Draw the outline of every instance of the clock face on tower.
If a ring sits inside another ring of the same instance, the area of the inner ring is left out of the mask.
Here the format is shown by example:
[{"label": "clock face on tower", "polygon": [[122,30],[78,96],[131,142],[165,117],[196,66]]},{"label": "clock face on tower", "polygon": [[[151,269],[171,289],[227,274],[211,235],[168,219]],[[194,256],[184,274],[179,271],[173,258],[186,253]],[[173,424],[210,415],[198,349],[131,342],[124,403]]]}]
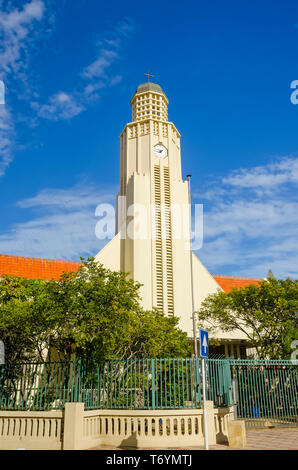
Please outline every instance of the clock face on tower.
[{"label": "clock face on tower", "polygon": [[168,153],[167,149],[164,145],[160,144],[158,144],[153,147],[153,151],[156,156],[160,158],[164,158],[167,157]]}]

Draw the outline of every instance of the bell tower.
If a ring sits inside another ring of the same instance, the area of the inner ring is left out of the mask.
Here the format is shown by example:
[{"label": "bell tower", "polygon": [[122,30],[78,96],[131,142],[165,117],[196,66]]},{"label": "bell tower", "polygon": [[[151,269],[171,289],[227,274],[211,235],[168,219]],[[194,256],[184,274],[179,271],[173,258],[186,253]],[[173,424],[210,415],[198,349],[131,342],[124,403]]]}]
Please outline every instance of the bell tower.
[{"label": "bell tower", "polygon": [[173,123],[168,121],[168,99],[161,87],[157,84],[149,82],[139,85],[130,102],[132,109],[132,121],[126,125],[120,137],[120,189],[117,199],[117,225],[116,232],[120,234],[120,270],[128,272],[131,277],[142,284],[141,293],[143,307],[150,309],[156,307],[168,315],[180,316],[180,325],[185,331],[191,329],[192,306],[191,301],[191,271],[189,247],[188,192],[187,182],[182,181],[181,169],[180,134]]}]

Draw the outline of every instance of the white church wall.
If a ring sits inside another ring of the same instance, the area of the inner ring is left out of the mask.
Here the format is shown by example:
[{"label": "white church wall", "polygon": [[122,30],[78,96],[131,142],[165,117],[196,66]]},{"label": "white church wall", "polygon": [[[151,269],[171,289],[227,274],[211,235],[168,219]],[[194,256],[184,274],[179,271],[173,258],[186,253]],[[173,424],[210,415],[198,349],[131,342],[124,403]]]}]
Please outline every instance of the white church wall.
[{"label": "white church wall", "polygon": [[[209,295],[223,290],[194,253],[193,252],[194,294],[194,299],[195,311],[199,310],[204,299]],[[247,335],[240,330],[234,330],[230,332],[224,332],[219,329],[211,335],[211,337],[224,340],[234,340],[247,339]]]},{"label": "white church wall", "polygon": [[180,316],[179,325],[182,330],[187,332],[188,336],[192,336],[192,307],[191,284],[191,261],[189,247],[189,218],[187,212],[183,214],[183,208],[188,206],[188,187],[186,182],[175,180],[171,182],[172,188],[172,204],[179,206],[181,217],[179,221],[179,213],[176,220],[174,214],[172,218],[173,226],[173,238],[172,242],[173,250],[173,273],[175,316]]},{"label": "white church wall", "polygon": [[[136,281],[141,283],[140,294],[142,301],[142,306],[147,309],[152,309],[153,293],[152,287],[153,277],[152,260],[151,256],[152,246],[151,228],[150,205],[150,175],[134,173],[130,179],[127,189],[127,206],[128,210],[127,227],[128,232],[125,241],[123,245],[125,250],[125,271],[127,270],[127,266],[131,266],[130,273],[131,277]],[[146,211],[141,210],[144,207],[149,209]]]},{"label": "white church wall", "polygon": [[95,257],[95,261],[99,263],[104,265],[104,267],[113,271],[120,271],[120,232],[114,238],[107,243],[104,247]]}]

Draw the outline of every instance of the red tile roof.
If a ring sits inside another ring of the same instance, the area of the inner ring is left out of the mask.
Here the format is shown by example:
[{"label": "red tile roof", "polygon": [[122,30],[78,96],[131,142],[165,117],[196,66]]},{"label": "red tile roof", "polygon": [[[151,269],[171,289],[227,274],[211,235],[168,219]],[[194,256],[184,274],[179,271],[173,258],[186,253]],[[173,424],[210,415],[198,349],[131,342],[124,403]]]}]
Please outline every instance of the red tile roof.
[{"label": "red tile roof", "polygon": [[[0,276],[5,274],[34,279],[44,279],[49,280],[54,279],[58,279],[63,272],[77,272],[81,264],[80,262],[66,261],[47,259],[33,258],[0,254]],[[214,278],[225,292],[229,292],[234,287],[240,288],[252,284],[257,284],[263,280],[261,279],[218,275],[213,275]]]},{"label": "red tile roof", "polygon": [[249,285],[253,284],[258,285],[259,283],[263,281],[263,279],[259,278],[251,278],[243,277],[231,276],[217,275],[213,275],[213,277],[224,291],[226,292],[230,292],[233,288],[239,288],[246,287]]},{"label": "red tile roof", "polygon": [[0,276],[5,274],[32,279],[44,279],[49,280],[54,279],[58,279],[63,272],[63,271],[70,272],[77,272],[81,263],[77,262],[46,259],[32,258],[8,255],[0,255]]}]

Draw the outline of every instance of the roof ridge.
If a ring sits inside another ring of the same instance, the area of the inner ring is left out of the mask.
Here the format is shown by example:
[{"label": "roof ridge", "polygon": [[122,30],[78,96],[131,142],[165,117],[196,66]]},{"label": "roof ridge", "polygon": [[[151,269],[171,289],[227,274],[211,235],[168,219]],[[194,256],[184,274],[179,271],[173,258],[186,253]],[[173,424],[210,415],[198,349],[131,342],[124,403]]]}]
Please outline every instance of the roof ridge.
[{"label": "roof ridge", "polygon": [[236,276],[224,275],[212,274],[213,277],[224,278],[231,279],[235,279],[252,280],[250,279],[258,280],[262,280],[265,278],[250,277]]},{"label": "roof ridge", "polygon": [[71,263],[80,264],[83,262],[79,261],[63,260],[52,259],[50,258],[45,258],[29,257],[21,256],[17,255],[3,254],[0,253],[0,257],[19,258],[26,260],[45,261],[50,261],[62,263]]}]

